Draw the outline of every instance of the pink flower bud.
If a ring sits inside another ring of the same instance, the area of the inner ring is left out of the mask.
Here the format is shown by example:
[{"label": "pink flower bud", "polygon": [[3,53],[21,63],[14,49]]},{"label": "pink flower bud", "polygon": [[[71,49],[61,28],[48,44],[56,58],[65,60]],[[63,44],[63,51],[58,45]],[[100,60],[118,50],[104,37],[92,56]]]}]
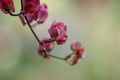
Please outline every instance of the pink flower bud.
[{"label": "pink flower bud", "polygon": [[71,44],[71,50],[75,51],[79,49],[81,47],[81,43],[78,41],[74,42]]},{"label": "pink flower bud", "polygon": [[[39,7],[36,7],[38,8],[34,10],[32,9],[31,11],[31,8],[29,12],[29,7],[27,10],[23,10],[25,11],[25,15],[26,15],[29,22],[30,23],[34,26],[32,27],[35,27],[39,24],[41,24],[45,22],[48,16],[48,12],[47,5],[45,4],[40,5],[39,3]],[[22,24],[24,19],[20,17],[20,18],[22,22]],[[35,2],[34,5],[38,5],[38,3],[36,4]],[[25,1],[26,1],[27,0],[25,0]],[[29,2],[30,2],[30,1],[29,0]],[[27,4],[26,3],[26,5],[27,5]]]},{"label": "pink flower bud", "polygon": [[45,51],[43,51],[40,47],[38,50],[39,55],[43,57],[44,58],[49,59],[52,58],[48,55],[50,54],[46,54]]},{"label": "pink flower bud", "polygon": [[72,50],[74,54],[73,53],[71,58],[69,58],[72,64],[73,65],[77,64],[79,60],[79,59],[87,57],[86,56],[86,55],[84,51],[84,48],[82,48],[80,42],[76,41],[77,42],[73,42],[71,45],[71,50]]},{"label": "pink flower bud", "polygon": [[54,38],[55,38],[62,35],[66,34],[67,28],[65,27],[67,26],[63,24],[65,23],[59,22],[54,22],[51,26],[49,30],[48,31],[51,37]]},{"label": "pink flower bud", "polygon": [[48,16],[48,9],[46,4],[42,4],[39,9],[38,11],[38,15],[37,13],[39,21],[37,22],[41,24],[45,22]]},{"label": "pink flower bud", "polygon": [[57,43],[57,44],[61,45],[59,44],[64,44],[66,41],[68,37],[66,33],[67,29],[65,24],[64,26],[64,23],[60,22],[54,22],[51,26],[49,30],[48,31],[51,37],[51,38],[55,38]]},{"label": "pink flower bud", "polygon": [[45,40],[47,40],[45,37],[40,43],[40,45],[38,49],[38,53],[45,58],[49,58],[50,57],[49,54],[46,54],[52,51],[55,45],[55,43],[53,42],[45,43]]}]

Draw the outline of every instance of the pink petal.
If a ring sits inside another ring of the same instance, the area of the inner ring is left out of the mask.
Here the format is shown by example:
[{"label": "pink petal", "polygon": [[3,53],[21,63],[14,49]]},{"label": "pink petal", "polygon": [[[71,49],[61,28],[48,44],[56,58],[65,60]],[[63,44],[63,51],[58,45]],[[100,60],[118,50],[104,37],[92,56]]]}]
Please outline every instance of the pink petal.
[{"label": "pink petal", "polygon": [[78,41],[74,42],[71,44],[71,48],[74,52],[75,51],[81,47],[81,43]]},{"label": "pink petal", "polygon": [[34,28],[39,24],[35,23],[33,24],[32,25],[33,29]]}]

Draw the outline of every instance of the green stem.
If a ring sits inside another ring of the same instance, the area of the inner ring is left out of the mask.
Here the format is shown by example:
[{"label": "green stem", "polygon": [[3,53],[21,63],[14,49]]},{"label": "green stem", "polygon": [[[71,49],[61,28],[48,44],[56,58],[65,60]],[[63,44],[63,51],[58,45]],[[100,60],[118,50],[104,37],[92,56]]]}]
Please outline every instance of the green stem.
[{"label": "green stem", "polygon": [[49,54],[51,57],[61,60],[65,60],[67,59],[56,56]]},{"label": "green stem", "polygon": [[[72,63],[68,60],[66,58],[62,58],[57,56],[51,55],[49,53],[50,56],[56,59],[63,60],[69,64],[71,65]],[[72,54],[71,53],[71,55],[72,55]]]}]

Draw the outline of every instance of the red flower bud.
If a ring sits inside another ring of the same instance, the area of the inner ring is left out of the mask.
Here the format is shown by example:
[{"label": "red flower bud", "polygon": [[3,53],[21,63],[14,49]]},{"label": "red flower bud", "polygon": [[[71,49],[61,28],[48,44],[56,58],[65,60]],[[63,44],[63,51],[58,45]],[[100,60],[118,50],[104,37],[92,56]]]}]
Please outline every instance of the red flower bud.
[{"label": "red flower bud", "polygon": [[55,43],[53,42],[45,43],[45,40],[47,40],[45,37],[40,43],[40,45],[38,49],[38,53],[45,58],[49,58],[50,57],[48,53],[52,51],[55,45]]},{"label": "red flower bud", "polygon": [[[39,8],[36,10],[32,12],[32,15],[30,10],[30,12],[26,12],[25,15],[26,15],[29,22],[31,23],[34,21],[33,25],[32,23],[33,26],[34,27],[35,27],[39,24],[41,24],[45,22],[48,16],[48,12],[47,5],[45,4],[39,5]],[[25,21],[24,22],[24,17],[20,16],[20,18],[23,24],[24,25],[23,21],[24,23]]]},{"label": "red flower bud", "polygon": [[67,40],[68,36],[69,35],[63,34],[65,35],[58,36],[56,39],[58,45],[64,44]]},{"label": "red flower bud", "polygon": [[13,5],[13,0],[0,0],[0,8],[2,11],[3,12],[6,14],[8,13],[6,10],[6,9],[12,12],[15,12],[14,3]]},{"label": "red flower bud", "polygon": [[23,0],[23,4],[24,12],[26,13],[30,13],[30,14],[34,13],[38,10],[40,5],[40,1],[38,0]]},{"label": "red flower bud", "polygon": [[[70,59],[71,63],[71,65],[74,65],[78,63],[79,59],[87,57],[86,56],[86,55],[84,51],[84,48],[82,48],[80,42],[77,41],[71,44],[71,51],[72,49],[73,53],[68,55],[71,55],[70,57],[68,56],[67,60],[68,59]],[[72,57],[71,58],[71,56],[72,56]]]}]

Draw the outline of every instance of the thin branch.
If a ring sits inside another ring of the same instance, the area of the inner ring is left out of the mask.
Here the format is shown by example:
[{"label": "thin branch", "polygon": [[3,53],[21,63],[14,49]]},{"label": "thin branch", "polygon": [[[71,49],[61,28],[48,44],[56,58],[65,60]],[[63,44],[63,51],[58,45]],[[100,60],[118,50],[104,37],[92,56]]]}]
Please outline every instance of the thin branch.
[{"label": "thin branch", "polygon": [[23,0],[21,0],[21,13],[23,10]]},{"label": "thin branch", "polygon": [[4,9],[12,16],[21,16],[19,15],[23,14],[22,10],[20,13],[15,14],[11,13],[8,9]]},{"label": "thin branch", "polygon": [[49,54],[51,57],[62,60],[66,60],[67,59],[56,56]]},{"label": "thin branch", "polygon": [[28,25],[34,36],[38,42],[39,44],[40,42],[40,41],[38,37],[32,28],[32,27],[29,22],[29,20],[28,20],[26,15],[24,15],[24,17]]}]

